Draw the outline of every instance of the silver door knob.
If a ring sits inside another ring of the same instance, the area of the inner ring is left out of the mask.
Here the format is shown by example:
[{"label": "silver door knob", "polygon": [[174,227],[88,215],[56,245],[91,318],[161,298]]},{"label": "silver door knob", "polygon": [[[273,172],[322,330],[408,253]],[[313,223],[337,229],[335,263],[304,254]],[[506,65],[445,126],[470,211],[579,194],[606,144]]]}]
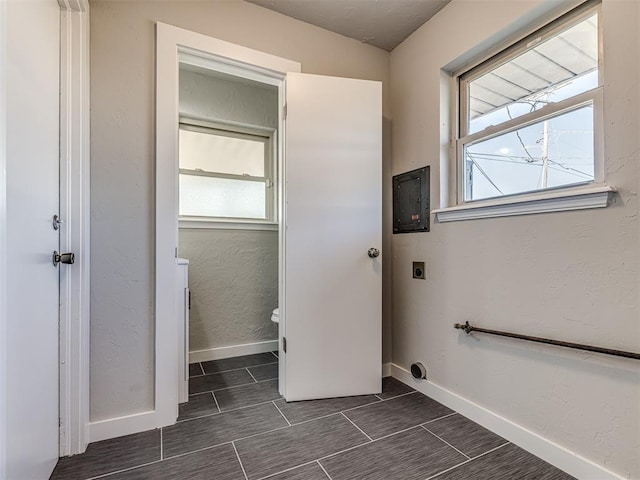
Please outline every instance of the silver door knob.
[{"label": "silver door knob", "polygon": [[56,266],[60,263],[67,264],[74,264],[75,262],[75,254],[73,253],[63,253],[61,254],[54,250],[52,258],[53,264],[55,266]]},{"label": "silver door knob", "polygon": [[377,258],[380,254],[380,253],[379,249],[375,248],[369,248],[367,253],[370,258]]}]

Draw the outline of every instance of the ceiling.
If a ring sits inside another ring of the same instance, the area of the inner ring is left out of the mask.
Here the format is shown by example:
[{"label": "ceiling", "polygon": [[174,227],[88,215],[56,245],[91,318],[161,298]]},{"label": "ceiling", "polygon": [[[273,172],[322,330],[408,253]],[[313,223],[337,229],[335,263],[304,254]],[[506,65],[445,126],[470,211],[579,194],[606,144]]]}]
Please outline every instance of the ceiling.
[{"label": "ceiling", "polygon": [[447,4],[451,0],[246,0],[246,1],[343,35],[388,51],[392,50],[418,28]]}]

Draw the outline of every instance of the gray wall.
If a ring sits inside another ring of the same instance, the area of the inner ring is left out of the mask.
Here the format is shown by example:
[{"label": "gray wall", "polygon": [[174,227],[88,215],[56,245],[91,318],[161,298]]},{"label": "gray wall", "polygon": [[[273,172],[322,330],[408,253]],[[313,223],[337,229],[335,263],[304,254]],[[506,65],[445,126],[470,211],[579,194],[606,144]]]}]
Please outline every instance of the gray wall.
[{"label": "gray wall", "polygon": [[[271,312],[278,304],[278,231],[216,229],[191,229],[179,228],[179,255],[189,260],[189,286],[192,297],[190,316],[190,352],[277,339],[277,329],[270,320]],[[206,119],[238,122],[257,126],[277,128],[278,114],[278,89],[217,77],[212,77],[182,69],[180,73],[180,114]]]},{"label": "gray wall", "polygon": [[[152,409],[154,404],[154,154],[154,104],[155,22],[160,21],[300,62],[304,72],[383,81],[383,110],[386,119],[384,145],[385,198],[389,198],[390,147],[388,87],[389,54],[381,50],[239,0],[224,0],[212,2],[182,0],[170,1],[126,1],[92,0],[91,5],[91,240],[91,420],[95,421],[127,415]],[[390,254],[384,257],[385,278],[383,359],[390,360]],[[383,253],[389,245],[390,216],[388,210],[385,214],[385,234]]]},{"label": "gray wall", "polygon": [[[491,328],[634,351],[640,347],[639,205],[640,59],[640,2],[604,0],[602,5],[604,41],[604,126],[606,183],[619,189],[612,205],[605,209],[588,210],[433,224],[431,233],[393,236],[393,362],[405,368],[418,359],[427,365],[432,382],[627,478],[640,478],[640,374],[635,361],[479,335],[470,338],[452,328],[453,323],[467,321]],[[394,174],[431,164],[431,200],[437,208],[440,196],[440,161],[446,161],[448,134],[446,120],[449,99],[443,89],[441,68],[480,45],[496,45],[514,23],[528,24],[543,1],[512,1],[474,2],[454,0],[391,53]],[[411,260],[425,260],[428,280],[420,281],[411,279]]]},{"label": "gray wall", "polygon": [[278,231],[213,230],[196,229],[179,229],[180,256],[189,259],[189,284],[192,294],[192,308],[190,312],[190,351],[206,350],[218,347],[238,345],[277,339],[277,329],[270,320],[271,312],[278,304]]}]

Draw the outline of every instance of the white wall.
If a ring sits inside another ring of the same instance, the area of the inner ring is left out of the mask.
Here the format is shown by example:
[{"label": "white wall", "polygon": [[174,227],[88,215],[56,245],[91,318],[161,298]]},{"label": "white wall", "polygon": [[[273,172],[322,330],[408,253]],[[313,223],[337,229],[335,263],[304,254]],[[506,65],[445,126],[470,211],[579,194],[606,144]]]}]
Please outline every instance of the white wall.
[{"label": "white wall", "polygon": [[[154,151],[154,23],[160,21],[300,62],[304,72],[383,81],[384,115],[388,118],[388,53],[239,0],[207,2],[182,0],[172,1],[119,1],[97,0],[91,2],[91,209],[92,213],[91,246],[91,421],[97,421],[153,409],[154,355]],[[390,359],[390,305],[388,296],[385,300],[385,359]],[[389,123],[387,119],[384,144],[385,174],[389,172]],[[390,273],[390,256],[386,256],[384,265]],[[390,231],[390,218],[387,213],[385,229]],[[388,235],[382,249],[389,245]],[[386,197],[390,191],[387,180]]]},{"label": "white wall", "polygon": [[[199,229],[179,228],[179,255],[189,259],[189,286],[191,293],[190,329],[190,351],[199,351],[271,340],[277,340],[278,330],[270,319],[272,310],[278,306],[278,230],[269,231],[222,229]],[[180,75],[180,114],[213,120],[242,123],[255,126],[277,128],[278,120],[278,93],[276,88],[225,78],[208,76],[181,68]]]},{"label": "white wall", "polygon": [[7,185],[6,178],[6,82],[5,73],[7,68],[6,47],[6,2],[0,2],[0,51],[0,478],[6,478],[6,467],[7,423],[6,418],[7,374],[6,370],[7,366],[7,319],[6,298],[7,294],[6,273],[6,237],[7,223],[6,192]]},{"label": "white wall", "polygon": [[[468,337],[452,328],[453,323],[468,321],[486,327],[634,351],[640,351],[640,301],[638,197],[640,175],[639,142],[640,120],[639,50],[640,2],[604,0],[602,8],[604,43],[606,182],[620,190],[612,205],[605,209],[434,224],[430,233],[393,236],[393,362],[405,368],[418,359],[427,365],[431,381],[626,478],[640,478],[640,375],[637,361],[550,347],[482,335]],[[431,165],[431,197],[433,208],[438,208],[441,149],[448,150],[440,141],[449,100],[441,89],[441,68],[460,59],[479,45],[497,44],[515,24],[539,15],[551,2],[531,1],[453,1],[391,54],[391,106],[393,113],[393,174],[398,174],[427,164]],[[427,281],[411,280],[412,260],[426,261]]]}]

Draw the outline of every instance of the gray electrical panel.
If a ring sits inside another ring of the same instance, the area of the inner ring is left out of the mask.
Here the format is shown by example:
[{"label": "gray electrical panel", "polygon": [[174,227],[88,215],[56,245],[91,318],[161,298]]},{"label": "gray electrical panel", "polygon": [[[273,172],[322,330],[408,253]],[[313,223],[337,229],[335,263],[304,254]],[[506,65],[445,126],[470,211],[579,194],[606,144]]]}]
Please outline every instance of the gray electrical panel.
[{"label": "gray electrical panel", "polygon": [[393,233],[427,232],[430,228],[430,206],[429,197],[430,167],[427,166],[422,168],[401,174],[393,177]]}]

